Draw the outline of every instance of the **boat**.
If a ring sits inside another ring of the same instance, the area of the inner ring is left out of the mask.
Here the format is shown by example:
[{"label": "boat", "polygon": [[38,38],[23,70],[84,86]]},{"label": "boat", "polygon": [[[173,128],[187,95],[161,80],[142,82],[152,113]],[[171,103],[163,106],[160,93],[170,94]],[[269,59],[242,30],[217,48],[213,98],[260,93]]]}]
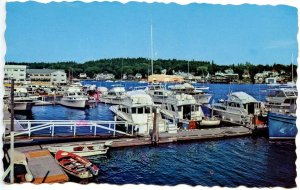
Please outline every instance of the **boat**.
[{"label": "boat", "polygon": [[60,150],[58,150],[55,155],[55,159],[60,166],[69,174],[73,176],[77,177],[81,179],[91,178],[92,177],[98,175],[99,169],[96,165],[94,165],[88,160],[78,155],[68,152]]},{"label": "boat", "polygon": [[169,95],[172,93],[166,89],[165,86],[160,83],[149,83],[147,87],[145,88],[145,92],[151,96],[154,102],[154,103],[159,104],[163,103],[168,96]]},{"label": "boat", "polygon": [[[28,92],[26,88],[22,87],[16,87],[14,93],[14,111],[17,112],[22,112],[24,113],[31,112],[32,108],[34,104],[33,100],[30,98]],[[10,98],[8,94],[8,92],[11,90],[6,90],[6,94],[7,94],[4,98],[7,104],[10,104]],[[10,107],[7,108],[10,109]]]},{"label": "boat", "polygon": [[210,117],[205,116],[201,107],[201,104],[197,103],[196,99],[191,95],[186,94],[182,93],[183,94],[175,94],[169,95],[165,101],[161,105],[161,111],[163,118],[165,118],[171,121],[175,120],[178,124],[179,127],[184,128],[191,128],[189,129],[200,128],[206,126],[220,125],[220,121],[218,118],[214,117],[208,118]]},{"label": "boat", "polygon": [[[127,96],[121,104],[112,106],[109,108],[116,116],[118,120],[122,121],[126,121],[134,126],[133,130],[136,134],[141,135],[147,135],[153,128],[154,113],[153,111],[155,107],[153,100],[150,95],[146,93],[142,90],[131,91],[127,92]],[[159,114],[157,118],[157,126],[159,127],[159,131],[162,132],[176,133],[177,131],[176,126],[171,124],[167,121],[162,119]]]},{"label": "boat", "polygon": [[220,117],[224,122],[228,122],[233,124],[250,125],[265,124],[267,119],[265,113],[264,107],[262,103],[262,102],[256,100],[255,98],[244,92],[233,92],[228,95],[228,99],[226,100],[220,100],[212,105],[212,115],[218,117]]},{"label": "boat", "polygon": [[112,85],[112,87],[107,93],[103,93],[101,97],[100,102],[110,104],[120,104],[126,97],[126,91],[124,87],[125,86],[119,85]]},{"label": "boat", "polygon": [[83,92],[82,92],[80,88],[74,87],[69,87],[64,94],[61,100],[58,102],[59,104],[64,106],[67,107],[79,109],[85,109],[88,105],[88,100],[89,100],[87,95]]},{"label": "boat", "polygon": [[295,139],[297,133],[296,118],[296,101],[298,93],[296,88],[291,87],[289,88],[275,88],[267,90],[266,103],[266,108],[268,111],[268,125],[269,139]]},{"label": "boat", "polygon": [[33,96],[28,96],[33,100],[34,106],[40,106],[53,105],[53,103],[49,101],[46,101],[44,96],[37,96],[31,95]]},{"label": "boat", "polygon": [[106,154],[109,148],[109,146],[111,146],[112,141],[107,141],[109,142],[101,143],[88,143],[90,142],[84,143],[80,143],[57,145],[52,145],[46,148],[52,153],[55,153],[60,150],[68,152],[81,156],[87,156],[102,155]]},{"label": "boat", "polygon": [[202,104],[208,104],[210,101],[212,97],[212,94],[210,94],[207,92],[209,89],[209,87],[201,86],[203,87],[195,87],[189,83],[186,83],[182,84],[177,84],[169,87],[171,91],[175,92],[175,93],[179,94],[183,93],[191,95],[196,99],[197,103]]}]

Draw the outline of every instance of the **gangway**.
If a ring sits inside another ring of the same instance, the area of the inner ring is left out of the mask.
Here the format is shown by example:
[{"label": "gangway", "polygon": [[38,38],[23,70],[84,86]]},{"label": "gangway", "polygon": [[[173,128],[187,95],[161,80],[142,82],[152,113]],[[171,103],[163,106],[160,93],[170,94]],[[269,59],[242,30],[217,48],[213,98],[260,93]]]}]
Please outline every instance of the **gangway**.
[{"label": "gangway", "polygon": [[[125,121],[112,121],[80,120],[15,120],[16,129],[14,132],[14,136],[26,136],[30,137],[33,135],[38,135],[49,136],[53,137],[57,135],[67,135],[76,137],[77,136],[91,135],[96,136],[100,134],[106,134],[108,133],[113,135],[120,134],[128,136],[134,136],[134,125]],[[10,123],[10,120],[4,120],[4,124],[7,125]],[[119,125],[123,130],[116,129]],[[5,135],[5,138],[10,138],[10,135]]]}]

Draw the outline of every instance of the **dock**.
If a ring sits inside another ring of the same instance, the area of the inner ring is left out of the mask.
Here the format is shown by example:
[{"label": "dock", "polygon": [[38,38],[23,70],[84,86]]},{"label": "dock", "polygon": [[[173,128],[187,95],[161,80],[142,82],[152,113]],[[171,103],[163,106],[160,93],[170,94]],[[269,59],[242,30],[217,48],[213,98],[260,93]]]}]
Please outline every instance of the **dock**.
[{"label": "dock", "polygon": [[47,149],[42,149],[41,146],[29,146],[25,147],[19,147],[14,150],[19,152],[24,153],[27,159],[27,164],[30,171],[33,177],[33,179],[32,183],[36,184],[47,183],[54,183],[67,182],[69,179],[67,175],[63,170],[56,162],[54,158],[51,154]]}]

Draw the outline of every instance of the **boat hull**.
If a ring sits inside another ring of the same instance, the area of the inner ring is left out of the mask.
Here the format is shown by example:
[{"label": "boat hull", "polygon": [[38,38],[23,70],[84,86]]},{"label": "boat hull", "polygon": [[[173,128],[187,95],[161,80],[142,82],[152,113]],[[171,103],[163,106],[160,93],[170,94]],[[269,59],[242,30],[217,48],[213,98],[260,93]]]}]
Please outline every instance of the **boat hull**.
[{"label": "boat hull", "polygon": [[269,112],[268,115],[268,126],[269,138],[272,139],[295,139],[297,132],[296,121],[296,117],[294,116],[289,115],[285,115],[277,113]]},{"label": "boat hull", "polygon": [[34,104],[33,102],[15,102],[14,105],[14,111],[25,112],[30,112]]},{"label": "boat hull", "polygon": [[66,107],[78,109],[85,109],[87,104],[87,101],[85,100],[77,100],[73,101],[69,100],[65,100],[61,99],[63,100],[59,101],[59,104]]}]

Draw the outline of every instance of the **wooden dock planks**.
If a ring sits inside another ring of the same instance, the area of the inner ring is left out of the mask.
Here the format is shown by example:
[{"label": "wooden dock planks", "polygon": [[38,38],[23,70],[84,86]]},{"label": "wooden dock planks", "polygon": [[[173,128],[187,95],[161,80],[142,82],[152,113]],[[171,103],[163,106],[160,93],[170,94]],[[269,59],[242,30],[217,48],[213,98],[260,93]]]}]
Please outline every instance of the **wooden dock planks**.
[{"label": "wooden dock planks", "polygon": [[26,155],[28,162],[28,167],[34,178],[33,183],[38,184],[45,183],[49,183],[66,182],[69,180],[68,177],[61,167],[57,164],[55,160],[49,151],[44,149],[41,149],[40,146],[30,146],[28,147],[22,147],[16,148],[17,150],[22,152]]}]

